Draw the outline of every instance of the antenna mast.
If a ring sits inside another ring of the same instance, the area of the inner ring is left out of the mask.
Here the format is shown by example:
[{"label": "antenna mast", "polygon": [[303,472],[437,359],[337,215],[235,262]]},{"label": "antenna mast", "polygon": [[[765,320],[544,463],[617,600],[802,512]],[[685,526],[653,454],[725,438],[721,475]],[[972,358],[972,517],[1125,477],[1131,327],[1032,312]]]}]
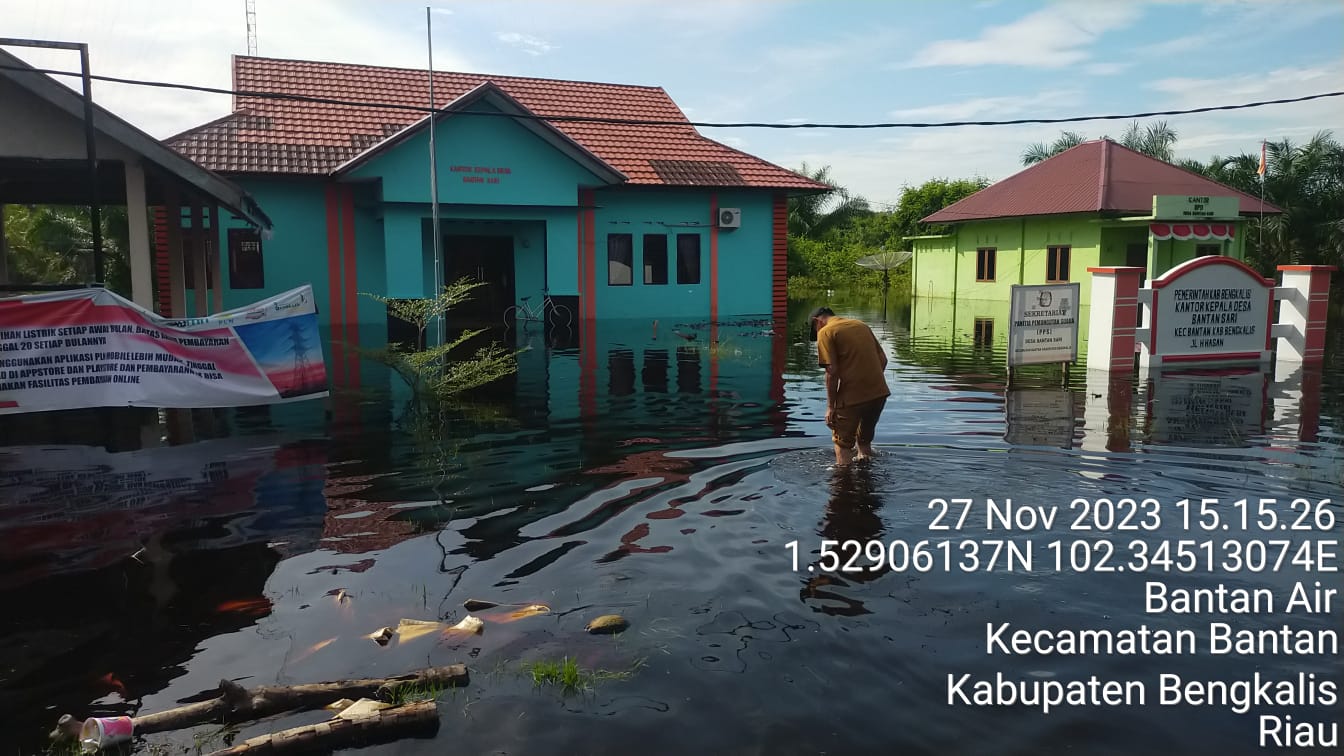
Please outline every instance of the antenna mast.
[{"label": "antenna mast", "polygon": [[247,36],[246,38],[247,46],[247,55],[254,57],[257,53],[256,22],[256,13],[255,0],[245,0],[245,9]]}]

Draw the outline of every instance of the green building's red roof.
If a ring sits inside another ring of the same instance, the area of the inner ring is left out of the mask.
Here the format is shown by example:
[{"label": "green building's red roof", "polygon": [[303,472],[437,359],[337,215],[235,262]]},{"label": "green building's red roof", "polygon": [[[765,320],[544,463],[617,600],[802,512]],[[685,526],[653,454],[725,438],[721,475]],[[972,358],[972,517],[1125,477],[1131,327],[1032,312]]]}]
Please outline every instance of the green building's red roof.
[{"label": "green building's red roof", "polygon": [[[572,116],[667,122],[663,125],[547,121],[554,127],[627,178],[630,185],[731,186],[816,191],[828,188],[796,173],[700,135],[662,87],[654,87],[436,71],[434,79],[435,99],[441,107],[489,81],[542,119]],[[424,111],[316,103],[237,94],[232,114],[167,139],[169,146],[210,169],[226,173],[325,174],[424,117]],[[421,107],[428,102],[428,77],[424,70],[240,56],[234,56],[234,89],[242,92],[294,94],[320,98]]]},{"label": "green building's red roof", "polygon": [[926,223],[957,223],[966,221],[1077,213],[1148,214],[1153,210],[1153,195],[1235,196],[1239,198],[1241,214],[1280,213],[1280,209],[1255,197],[1185,169],[1143,154],[1108,140],[1102,139],[1083,143],[1023,170],[922,219]]}]

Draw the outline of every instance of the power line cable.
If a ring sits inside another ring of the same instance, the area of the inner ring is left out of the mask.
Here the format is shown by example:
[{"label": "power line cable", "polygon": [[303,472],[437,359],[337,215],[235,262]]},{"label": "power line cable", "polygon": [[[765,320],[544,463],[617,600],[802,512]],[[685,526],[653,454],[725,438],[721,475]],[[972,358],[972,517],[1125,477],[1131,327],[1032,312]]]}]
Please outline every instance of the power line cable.
[{"label": "power line cable", "polygon": [[[1212,112],[1242,110],[1344,96],[1344,91],[1332,91],[1290,98],[1283,98],[1236,104],[1118,114],[996,120],[922,122],[823,123],[719,122],[616,118],[608,117],[522,114],[518,115],[492,112],[462,111],[458,115],[502,116],[546,121],[555,123],[562,122],[644,126],[691,126],[699,128],[823,129],[854,130],[907,128],[944,128],[964,126],[997,126],[1070,123],[1112,120],[1133,120],[1164,116],[1176,116]],[[263,99],[284,100],[355,107],[402,110],[428,114],[438,110],[425,106],[323,97],[289,93],[241,90],[92,74],[91,79],[112,83]],[[0,70],[42,73],[47,75],[81,77],[82,73],[0,64]]]}]

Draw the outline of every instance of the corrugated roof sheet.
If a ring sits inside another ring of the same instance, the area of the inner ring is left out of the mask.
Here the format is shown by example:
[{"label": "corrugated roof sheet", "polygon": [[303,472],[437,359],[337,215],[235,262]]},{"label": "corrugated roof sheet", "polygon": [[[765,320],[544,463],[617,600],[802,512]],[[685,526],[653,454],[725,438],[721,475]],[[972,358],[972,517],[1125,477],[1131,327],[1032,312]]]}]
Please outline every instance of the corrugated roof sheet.
[{"label": "corrugated roof sheet", "polygon": [[[446,72],[434,74],[435,98],[442,106],[489,80],[541,118],[580,116],[671,122],[668,126],[555,121],[548,122],[628,178],[631,184],[704,186],[707,176],[737,174],[739,182],[718,185],[807,190],[827,188],[799,174],[701,136],[663,89],[655,87]],[[165,140],[172,148],[212,169],[232,173],[324,174],[423,117],[423,113],[384,107],[362,107],[236,95],[233,114]],[[420,107],[429,100],[426,71],[361,65],[234,56],[234,90],[275,93]],[[654,164],[715,163],[731,169],[714,171],[660,170]]]},{"label": "corrugated roof sheet", "polygon": [[[1108,212],[1145,215],[1152,211],[1154,195],[1233,196],[1240,198],[1240,213],[1257,214],[1262,211],[1260,199],[1182,168],[1148,156],[1108,140],[1096,140],[1083,143],[1017,173],[924,218],[926,223],[955,223],[976,220],[1042,215]],[[1267,202],[1263,206],[1264,213],[1280,213],[1280,209]]]}]

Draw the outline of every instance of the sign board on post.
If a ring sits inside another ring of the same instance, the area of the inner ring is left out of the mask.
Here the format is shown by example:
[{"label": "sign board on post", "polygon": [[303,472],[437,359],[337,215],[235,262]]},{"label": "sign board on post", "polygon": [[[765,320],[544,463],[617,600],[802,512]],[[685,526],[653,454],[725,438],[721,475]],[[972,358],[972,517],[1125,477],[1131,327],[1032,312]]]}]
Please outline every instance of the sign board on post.
[{"label": "sign board on post", "polygon": [[1011,286],[1008,350],[1008,367],[1034,364],[1071,363],[1077,360],[1079,299],[1080,283],[1062,283],[1039,285],[1015,285]]},{"label": "sign board on post", "polygon": [[1153,219],[1160,220],[1233,220],[1239,218],[1240,201],[1237,197],[1174,195],[1155,195],[1153,199]]},{"label": "sign board on post", "polygon": [[244,406],[327,397],[327,377],[311,287],[305,285],[249,306],[202,318],[167,320],[107,290],[95,288],[18,297],[0,301],[0,414],[106,406],[189,408]]}]

